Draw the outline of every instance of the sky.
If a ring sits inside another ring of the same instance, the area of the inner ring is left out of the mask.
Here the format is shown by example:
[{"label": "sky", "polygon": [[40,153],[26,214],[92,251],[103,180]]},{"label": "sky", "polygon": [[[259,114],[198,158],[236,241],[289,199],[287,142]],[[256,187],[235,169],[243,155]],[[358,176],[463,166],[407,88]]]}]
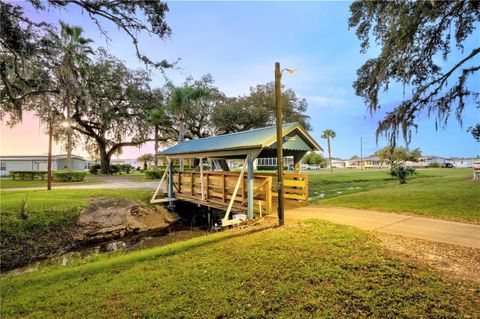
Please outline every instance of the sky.
[{"label": "sky", "polygon": [[[308,102],[308,113],[313,129],[310,134],[325,148],[326,142],[319,137],[324,129],[333,129],[337,136],[332,142],[332,156],[346,158],[360,154],[360,137],[363,141],[363,155],[369,155],[386,145],[386,141],[381,138],[376,142],[375,132],[377,124],[384,113],[369,114],[362,99],[355,94],[352,84],[356,77],[356,71],[367,59],[379,52],[375,46],[366,54],[360,54],[360,45],[354,31],[348,29],[349,2],[327,2],[168,2],[170,10],[167,16],[167,22],[172,29],[172,37],[162,40],[144,34],[140,36],[140,48],[154,60],[166,59],[173,61],[179,58],[178,69],[167,72],[169,79],[180,85],[188,75],[197,79],[208,73],[212,75],[217,86],[228,96],[248,94],[250,87],[273,80],[274,62],[280,62],[282,67],[299,69],[295,75],[285,74],[282,80],[286,88],[291,88]],[[464,113],[462,127],[452,118],[445,129],[436,130],[434,119],[423,115],[419,122],[418,131],[412,135],[411,148],[420,147],[424,155],[455,156],[476,156],[480,154],[480,146],[466,130],[470,126],[480,121],[479,111],[470,103]],[[26,5],[27,14],[34,19],[45,20],[58,25],[58,20],[84,27],[84,36],[95,40],[95,46],[105,47],[132,68],[144,67],[136,58],[134,48],[127,36],[111,24],[105,24],[110,39],[101,36],[97,27],[79,10],[69,6],[64,10],[53,10],[40,15]],[[10,128],[1,122],[1,155],[44,154],[47,150],[47,138],[37,119],[28,113],[23,124]],[[382,95],[381,103],[386,111],[404,98],[403,88],[393,86],[390,91]],[[125,148],[121,158],[135,158],[142,154],[153,151],[153,144],[149,143],[142,147]],[[153,74],[153,87],[162,87],[166,79],[158,72]],[[467,50],[469,45],[478,45],[478,37],[467,43]],[[87,155],[82,149],[76,149],[75,154]],[[61,152],[61,147],[57,145],[53,148],[55,153]],[[451,58],[457,59],[460,55],[454,53]]]}]

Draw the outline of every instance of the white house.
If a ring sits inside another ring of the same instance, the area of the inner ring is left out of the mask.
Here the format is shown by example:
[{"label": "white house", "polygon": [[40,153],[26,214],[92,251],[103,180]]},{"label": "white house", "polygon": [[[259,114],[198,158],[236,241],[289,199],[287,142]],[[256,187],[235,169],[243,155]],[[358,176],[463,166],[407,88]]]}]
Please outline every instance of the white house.
[{"label": "white house", "polygon": [[[48,155],[35,155],[23,156],[19,156],[0,156],[0,176],[7,176],[10,171],[46,171],[48,168]],[[61,155],[56,155],[52,156],[52,169],[53,171],[66,169],[67,157],[66,153]],[[86,160],[82,157],[76,155],[72,155],[72,170],[86,170]]]},{"label": "white house", "polygon": [[379,169],[388,168],[387,164],[380,161],[379,157],[375,156],[368,156],[370,157],[365,157],[360,160],[360,158],[354,159],[353,159],[346,161],[346,168],[351,168],[360,169],[361,167],[364,169]]},{"label": "white house", "polygon": [[418,162],[407,162],[406,165],[408,166],[422,168],[428,167],[430,164],[434,163],[438,163],[440,166],[445,163],[449,162],[447,158],[431,155],[433,156],[421,156],[417,158]]},{"label": "white house", "polygon": [[[346,166],[348,161],[347,160],[335,159],[332,158],[332,167],[335,168],[345,168]],[[327,168],[329,168],[328,158],[327,161]]]},{"label": "white house", "polygon": [[459,158],[455,157],[450,159],[449,158],[448,163],[454,164],[452,165],[456,168],[469,168],[473,167],[473,163],[476,162],[480,161],[480,158]]}]

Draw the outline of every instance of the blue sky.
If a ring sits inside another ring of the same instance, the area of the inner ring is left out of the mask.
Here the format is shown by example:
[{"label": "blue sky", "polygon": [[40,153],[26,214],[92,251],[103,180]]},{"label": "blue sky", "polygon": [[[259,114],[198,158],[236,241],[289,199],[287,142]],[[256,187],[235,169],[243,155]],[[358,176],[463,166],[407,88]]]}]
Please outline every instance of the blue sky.
[{"label": "blue sky", "polygon": [[[298,95],[307,99],[309,106],[308,111],[313,129],[312,135],[324,146],[326,142],[320,139],[321,132],[327,128],[335,130],[337,135],[332,144],[333,156],[346,158],[359,153],[359,139],[363,136],[365,156],[386,145],[385,140],[380,139],[377,146],[375,135],[376,124],[383,114],[369,115],[361,98],[355,96],[352,86],[357,70],[369,56],[373,56],[378,49],[374,47],[367,55],[359,54],[359,42],[353,30],[348,30],[349,2],[169,2],[170,11],[166,18],[173,31],[171,39],[163,40],[142,35],[140,42],[142,50],[155,60],[181,58],[178,71],[168,71],[168,76],[179,85],[188,74],[196,78],[208,73],[212,74],[217,86],[228,95],[234,96],[248,93],[250,87],[273,80],[274,62],[279,61],[283,67],[296,68],[300,72],[294,75],[284,75],[283,82],[286,87],[293,88]],[[418,133],[413,135],[411,147],[420,147],[425,155],[460,156],[477,156],[480,152],[480,147],[466,130],[471,125],[480,121],[478,109],[471,105],[465,110],[463,128],[452,118],[446,129],[436,131],[434,120],[424,116],[419,122]],[[129,39],[112,25],[107,28],[112,40],[100,37],[98,30],[79,10],[65,10],[61,12],[50,12],[47,18],[54,23],[61,19],[70,24],[84,26],[86,36],[95,40],[96,45],[106,47],[133,68],[142,67],[135,56],[133,47]],[[391,91],[382,96],[382,104],[387,110],[403,99],[403,90],[395,86]],[[154,75],[154,86],[163,86],[164,78],[158,73]],[[150,145],[126,155],[151,149]],[[478,37],[469,43],[478,45]]]}]

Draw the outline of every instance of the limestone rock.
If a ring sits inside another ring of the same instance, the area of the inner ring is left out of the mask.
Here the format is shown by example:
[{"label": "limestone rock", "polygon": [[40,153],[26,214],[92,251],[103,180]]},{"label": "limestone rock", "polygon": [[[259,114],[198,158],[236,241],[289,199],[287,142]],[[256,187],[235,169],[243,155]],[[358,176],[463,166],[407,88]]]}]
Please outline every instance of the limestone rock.
[{"label": "limestone rock", "polygon": [[141,205],[131,200],[119,198],[96,198],[91,200],[90,205],[81,211],[78,224],[79,228],[76,236],[77,240],[84,242],[96,242],[122,238],[134,234],[138,234],[150,231],[159,231],[168,227],[180,219],[177,215],[160,206]]}]

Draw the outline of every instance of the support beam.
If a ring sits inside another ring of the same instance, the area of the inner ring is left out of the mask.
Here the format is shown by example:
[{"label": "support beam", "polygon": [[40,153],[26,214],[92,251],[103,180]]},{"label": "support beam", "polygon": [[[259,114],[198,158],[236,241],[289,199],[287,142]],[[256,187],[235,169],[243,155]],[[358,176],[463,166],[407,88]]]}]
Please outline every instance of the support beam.
[{"label": "support beam", "polygon": [[[169,164],[168,168],[169,174],[168,192],[168,196],[171,200],[174,196],[173,185],[173,161],[169,159]],[[174,201],[172,200],[169,201],[169,206],[172,207],[174,206]]]},{"label": "support beam", "polygon": [[205,200],[204,182],[203,165],[203,158],[200,158],[199,167],[200,165],[200,179],[201,193],[201,197],[202,201]]},{"label": "support beam", "polygon": [[254,191],[253,187],[254,187],[253,165],[253,159],[251,155],[247,155],[246,162],[247,160],[247,203],[248,207],[247,214],[249,219],[253,219],[254,205]]},{"label": "support beam", "polygon": [[222,220],[222,225],[225,226],[225,225],[228,221],[230,213],[234,203],[239,187],[240,189],[240,184],[243,180],[243,178],[247,162],[247,160],[245,159],[242,169],[237,180],[237,182],[230,201],[226,212],[224,217]]}]

